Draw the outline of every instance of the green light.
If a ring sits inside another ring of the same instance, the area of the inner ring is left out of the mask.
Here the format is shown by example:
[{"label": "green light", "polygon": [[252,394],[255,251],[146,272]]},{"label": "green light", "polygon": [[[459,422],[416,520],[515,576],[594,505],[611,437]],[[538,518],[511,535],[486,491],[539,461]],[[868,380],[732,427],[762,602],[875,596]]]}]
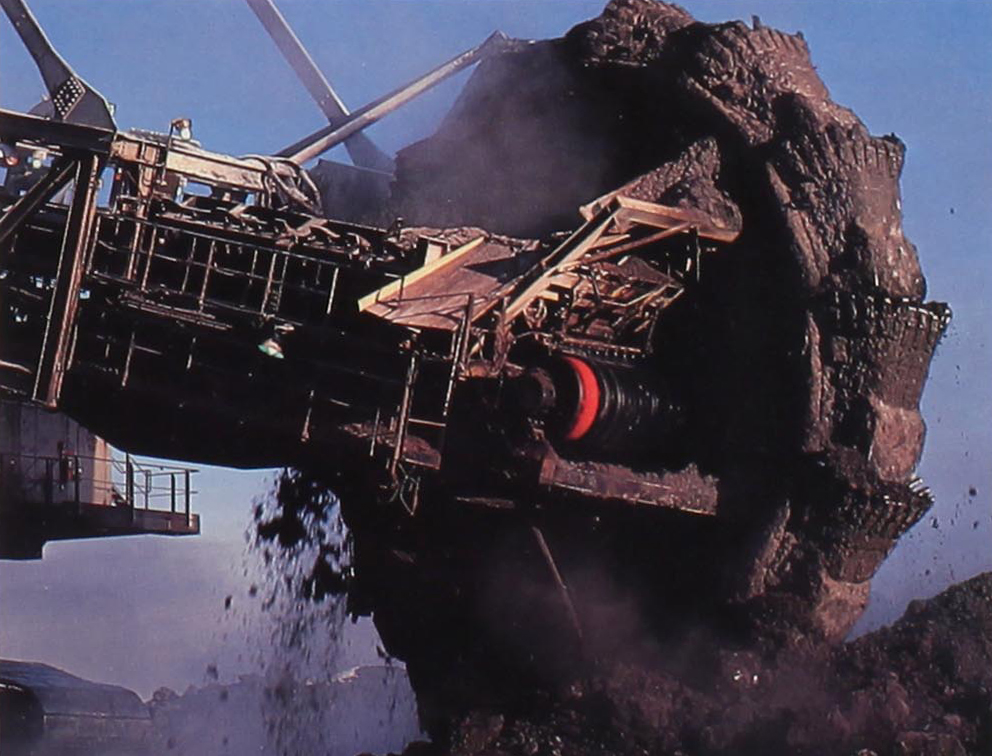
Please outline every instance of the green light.
[{"label": "green light", "polygon": [[284,359],[284,354],[281,346],[274,337],[270,337],[257,345],[257,347],[264,355],[277,359]]}]

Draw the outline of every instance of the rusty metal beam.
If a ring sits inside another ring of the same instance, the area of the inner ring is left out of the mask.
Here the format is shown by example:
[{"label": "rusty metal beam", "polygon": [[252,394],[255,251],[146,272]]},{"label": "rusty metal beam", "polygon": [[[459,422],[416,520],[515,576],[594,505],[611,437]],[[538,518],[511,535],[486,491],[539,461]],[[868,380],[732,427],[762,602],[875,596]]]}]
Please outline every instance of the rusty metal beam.
[{"label": "rusty metal beam", "polygon": [[0,245],[19,229],[21,224],[41,206],[47,202],[61,189],[68,183],[72,176],[73,170],[77,165],[76,161],[65,158],[61,158],[53,163],[46,174],[9,208],[0,220]]},{"label": "rusty metal beam", "polygon": [[93,236],[101,160],[97,155],[88,155],[79,159],[76,165],[75,192],[69,211],[61,247],[57,271],[33,389],[33,399],[51,408],[57,406],[74,336],[81,284]]},{"label": "rusty metal beam", "polygon": [[11,143],[22,141],[34,144],[55,145],[62,151],[69,149],[78,149],[105,154],[109,152],[116,132],[108,129],[84,125],[59,122],[33,115],[0,109],[0,140]]},{"label": "rusty metal beam", "polygon": [[[246,0],[248,4],[329,122],[333,126],[340,126],[351,114],[284,18],[272,0]],[[394,161],[374,144],[372,140],[363,133],[357,133],[346,139],[344,144],[355,166],[391,173],[395,170]]]},{"label": "rusty metal beam", "polygon": [[327,126],[279,152],[277,156],[286,157],[300,164],[309,161],[371,125],[412,99],[440,83],[451,76],[484,58],[505,50],[511,42],[503,33],[497,32],[485,40],[482,44],[455,57],[427,74],[358,110],[346,121],[338,126]]},{"label": "rusty metal beam", "polygon": [[531,531],[548,568],[553,578],[557,590],[568,615],[570,621],[580,643],[583,641],[583,634],[580,620],[569,590],[558,567],[542,530],[536,525],[531,525]]},{"label": "rusty metal beam", "polygon": [[710,476],[702,475],[692,466],[681,471],[657,473],[636,471],[623,465],[564,459],[551,452],[544,455],[538,475],[538,485],[547,490],[571,493],[593,500],[676,510],[696,515],[717,516],[718,500],[717,480]]},{"label": "rusty metal beam", "polygon": [[573,233],[537,266],[539,274],[528,282],[525,280],[523,288],[518,290],[505,308],[505,322],[509,323],[521,313],[548,285],[551,278],[570,263],[578,259],[588,251],[602,235],[616,216],[616,206],[612,203],[601,209]]},{"label": "rusty metal beam", "polygon": [[572,265],[588,265],[603,262],[673,236],[689,231],[693,227],[688,222],[683,224],[654,233],[644,237],[610,246],[596,248],[606,250],[573,262]]},{"label": "rusty metal beam", "polygon": [[167,152],[165,158],[165,170],[178,173],[211,186],[221,185],[237,189],[247,189],[255,192],[267,190],[266,177],[267,170],[263,163],[249,159],[240,159],[187,146],[174,145]]},{"label": "rusty metal beam", "polygon": [[364,312],[378,302],[394,298],[398,301],[402,301],[403,291],[415,283],[447,268],[476,248],[487,238],[481,235],[431,262],[426,264],[364,296],[357,303],[358,312]]},{"label": "rusty metal beam", "polygon": [[587,219],[593,216],[606,206],[615,206],[618,211],[618,223],[630,223],[653,227],[664,230],[686,223],[697,229],[698,234],[702,237],[728,243],[735,241],[740,233],[740,229],[724,226],[720,220],[712,217],[702,211],[693,208],[673,207],[628,197],[617,191],[606,195],[580,208],[581,214]]},{"label": "rusty metal beam", "polygon": [[419,365],[419,359],[416,351],[411,351],[404,387],[404,391],[398,413],[394,447],[389,467],[389,472],[392,479],[396,480],[398,467],[402,459],[409,422],[412,399]]}]

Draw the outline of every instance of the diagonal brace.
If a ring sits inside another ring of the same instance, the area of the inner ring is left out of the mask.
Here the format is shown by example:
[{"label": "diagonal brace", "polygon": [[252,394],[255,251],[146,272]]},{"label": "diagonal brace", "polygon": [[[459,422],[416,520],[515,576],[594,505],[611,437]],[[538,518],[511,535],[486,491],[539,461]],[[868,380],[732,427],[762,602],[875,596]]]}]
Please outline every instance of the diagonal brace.
[{"label": "diagonal brace", "polygon": [[90,154],[78,160],[75,175],[75,191],[62,240],[56,277],[39,358],[32,399],[54,409],[57,405],[74,338],[80,290],[93,239],[96,220],[96,204],[101,166],[100,156]]},{"label": "diagonal brace", "polygon": [[[247,0],[248,4],[329,122],[334,126],[338,126],[350,116],[349,111],[315,63],[272,0]],[[354,164],[360,167],[392,173],[395,167],[391,158],[383,152],[363,132],[357,132],[343,142]]]},{"label": "diagonal brace", "polygon": [[60,190],[70,182],[77,161],[63,157],[52,164],[47,173],[8,209],[0,219],[0,245],[20,228],[21,224],[41,206],[49,201]]}]

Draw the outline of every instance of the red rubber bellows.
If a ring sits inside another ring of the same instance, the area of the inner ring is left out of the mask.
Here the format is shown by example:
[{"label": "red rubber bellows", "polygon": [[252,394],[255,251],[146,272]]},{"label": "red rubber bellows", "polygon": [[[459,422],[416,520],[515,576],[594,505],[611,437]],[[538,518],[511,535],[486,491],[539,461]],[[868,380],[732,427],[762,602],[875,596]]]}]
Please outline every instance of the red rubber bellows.
[{"label": "red rubber bellows", "polygon": [[600,407],[601,393],[598,381],[591,367],[584,361],[578,358],[565,355],[564,360],[570,365],[575,374],[578,381],[579,391],[576,410],[565,436],[566,441],[575,441],[581,439],[590,429],[594,423]]}]

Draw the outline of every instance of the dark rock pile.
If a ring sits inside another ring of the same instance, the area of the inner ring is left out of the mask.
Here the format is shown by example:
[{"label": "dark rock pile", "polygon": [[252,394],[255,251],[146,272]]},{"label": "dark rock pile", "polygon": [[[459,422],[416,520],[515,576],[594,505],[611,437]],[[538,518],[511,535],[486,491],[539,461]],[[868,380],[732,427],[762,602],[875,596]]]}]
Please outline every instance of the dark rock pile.
[{"label": "dark rock pile", "polygon": [[935,599],[912,603],[904,617],[893,625],[838,648],[796,647],[765,659],[752,652],[729,651],[704,642],[682,649],[681,669],[652,666],[624,664],[598,669],[566,694],[526,712],[473,712],[459,721],[447,747],[412,746],[407,753],[506,756],[521,754],[601,755],[666,753],[699,756],[754,754],[803,754],[809,756],[960,756],[992,753],[992,572],[953,587]]}]

